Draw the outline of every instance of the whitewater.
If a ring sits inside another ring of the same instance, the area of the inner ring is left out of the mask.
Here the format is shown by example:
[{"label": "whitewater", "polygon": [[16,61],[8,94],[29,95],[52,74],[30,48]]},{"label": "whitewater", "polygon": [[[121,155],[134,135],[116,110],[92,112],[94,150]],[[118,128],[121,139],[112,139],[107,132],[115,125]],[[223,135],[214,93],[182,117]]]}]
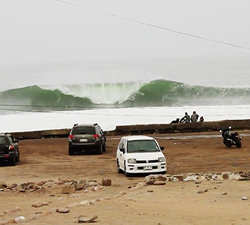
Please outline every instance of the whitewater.
[{"label": "whitewater", "polygon": [[187,111],[190,115],[194,110],[207,121],[214,121],[232,119],[249,119],[250,111],[250,57],[227,58],[221,59],[217,58],[211,59],[180,59],[146,60],[110,62],[90,62],[26,64],[0,65],[0,132],[30,131],[38,130],[70,128],[75,123],[98,123],[106,130],[113,130],[118,125],[143,124],[167,124],[177,118],[181,118]]}]

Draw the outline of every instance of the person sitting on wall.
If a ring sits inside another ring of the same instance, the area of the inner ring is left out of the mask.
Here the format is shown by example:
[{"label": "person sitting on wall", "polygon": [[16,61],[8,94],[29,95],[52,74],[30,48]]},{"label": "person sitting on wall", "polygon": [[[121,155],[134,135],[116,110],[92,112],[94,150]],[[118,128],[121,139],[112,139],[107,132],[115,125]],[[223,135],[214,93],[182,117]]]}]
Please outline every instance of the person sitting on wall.
[{"label": "person sitting on wall", "polygon": [[178,117],[177,119],[172,121],[170,124],[177,123],[179,123],[180,119]]},{"label": "person sitting on wall", "polygon": [[191,122],[197,122],[199,117],[199,115],[195,112],[197,111],[193,111],[193,114],[191,116]]},{"label": "person sitting on wall", "polygon": [[184,117],[181,118],[180,123],[190,123],[191,118],[190,117],[188,113],[186,111]]},{"label": "person sitting on wall", "polygon": [[201,116],[199,122],[204,122],[204,118],[205,117]]}]

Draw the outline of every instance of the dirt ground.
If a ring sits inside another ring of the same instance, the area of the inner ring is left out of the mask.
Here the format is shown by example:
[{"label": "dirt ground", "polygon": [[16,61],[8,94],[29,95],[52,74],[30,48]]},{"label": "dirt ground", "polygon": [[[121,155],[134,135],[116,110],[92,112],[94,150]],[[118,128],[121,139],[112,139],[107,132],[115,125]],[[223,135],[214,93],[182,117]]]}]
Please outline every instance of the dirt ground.
[{"label": "dirt ground", "polygon": [[[136,225],[141,224],[147,225],[192,224],[214,224],[227,225],[250,224],[250,198],[250,181],[224,180],[220,181],[212,180],[199,183],[187,181],[168,182],[164,185],[144,185],[145,176],[136,176],[126,177],[122,174],[117,173],[115,160],[116,150],[120,137],[116,136],[109,137],[107,139],[107,151],[101,155],[87,154],[68,156],[67,139],[63,138],[28,140],[20,140],[19,145],[21,157],[16,166],[0,166],[0,184],[5,183],[8,187],[12,185],[20,185],[27,182],[34,183],[59,183],[55,185],[48,185],[37,191],[14,191],[10,189],[0,189],[0,224],[12,224],[15,218],[23,215],[26,219],[25,224],[40,225],[60,224],[64,225],[77,224],[80,214],[84,219],[97,215],[93,224],[111,225],[124,224]],[[250,148],[250,131],[239,131],[243,137],[241,150],[234,147],[228,148],[224,146],[219,132],[183,134],[161,134],[149,135],[155,137],[161,146],[165,147],[164,153],[167,159],[167,174],[171,175],[192,173],[225,172],[237,172],[242,171],[248,173],[250,169]],[[66,193],[62,193],[63,185],[58,181],[95,181],[102,185],[102,179],[111,179],[111,186],[99,186]],[[61,208],[69,209],[69,213],[60,213],[56,211]]]}]

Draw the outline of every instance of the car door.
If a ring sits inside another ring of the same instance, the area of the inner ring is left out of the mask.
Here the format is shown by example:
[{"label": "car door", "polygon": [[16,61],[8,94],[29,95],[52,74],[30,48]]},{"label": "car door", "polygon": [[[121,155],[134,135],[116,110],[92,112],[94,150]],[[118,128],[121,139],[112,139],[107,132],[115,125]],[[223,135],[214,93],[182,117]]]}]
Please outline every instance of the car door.
[{"label": "car door", "polygon": [[118,145],[117,153],[117,157],[120,167],[120,168],[124,170],[124,162],[125,158],[124,156],[124,152],[121,151],[121,149],[124,149],[125,152],[126,140],[122,139],[121,140]]}]

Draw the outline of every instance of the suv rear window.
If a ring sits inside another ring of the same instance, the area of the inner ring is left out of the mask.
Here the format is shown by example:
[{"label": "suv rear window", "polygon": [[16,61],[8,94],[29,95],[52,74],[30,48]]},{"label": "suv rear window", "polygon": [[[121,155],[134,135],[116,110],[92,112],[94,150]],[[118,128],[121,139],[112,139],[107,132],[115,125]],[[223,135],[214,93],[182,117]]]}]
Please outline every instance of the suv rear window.
[{"label": "suv rear window", "polygon": [[96,132],[95,133],[95,128],[93,127],[77,127],[73,128],[72,134],[74,135],[81,134],[95,134]]},{"label": "suv rear window", "polygon": [[2,136],[0,136],[0,145],[6,144],[6,138]]}]

